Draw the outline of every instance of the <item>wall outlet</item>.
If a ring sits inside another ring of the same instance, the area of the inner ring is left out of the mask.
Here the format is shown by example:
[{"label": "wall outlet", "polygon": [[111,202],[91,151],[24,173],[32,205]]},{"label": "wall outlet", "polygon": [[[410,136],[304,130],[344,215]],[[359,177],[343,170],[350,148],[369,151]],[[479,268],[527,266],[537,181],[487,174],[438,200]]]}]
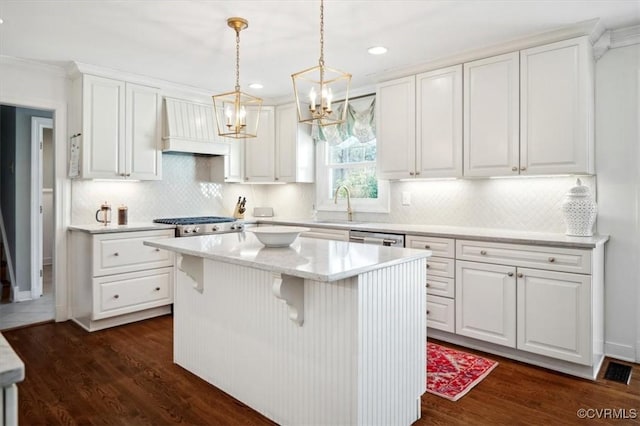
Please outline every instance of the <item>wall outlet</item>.
[{"label": "wall outlet", "polygon": [[405,206],[409,206],[411,203],[411,193],[407,191],[403,191],[402,194],[402,205]]}]

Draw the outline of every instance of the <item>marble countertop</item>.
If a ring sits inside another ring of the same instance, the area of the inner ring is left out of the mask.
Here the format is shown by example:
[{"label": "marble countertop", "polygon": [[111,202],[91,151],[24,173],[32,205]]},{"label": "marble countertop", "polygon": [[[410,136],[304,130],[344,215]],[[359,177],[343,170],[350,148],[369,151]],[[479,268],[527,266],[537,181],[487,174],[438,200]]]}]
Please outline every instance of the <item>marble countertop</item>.
[{"label": "marble countertop", "polygon": [[174,229],[175,225],[160,224],[151,222],[142,222],[138,223],[133,223],[125,225],[118,225],[112,224],[105,226],[101,224],[73,225],[68,226],[69,230],[86,232],[92,234],[114,233],[121,232],[146,231],[149,230]]},{"label": "marble countertop", "polygon": [[0,388],[9,386],[12,384],[23,381],[25,377],[25,369],[24,364],[14,351],[2,334],[0,332]]},{"label": "marble countertop", "polygon": [[246,222],[269,223],[287,225],[299,225],[337,229],[392,233],[407,234],[419,236],[429,236],[447,238],[478,240],[497,242],[572,248],[593,248],[609,241],[609,236],[597,234],[591,237],[572,237],[564,234],[483,228],[448,226],[424,225],[336,221],[324,221],[300,218],[256,218]]},{"label": "marble countertop", "polygon": [[189,255],[231,263],[324,282],[339,280],[383,267],[431,256],[431,251],[361,244],[300,237],[290,246],[285,248],[268,248],[261,244],[253,234],[246,232],[236,233],[145,241],[146,245]]}]

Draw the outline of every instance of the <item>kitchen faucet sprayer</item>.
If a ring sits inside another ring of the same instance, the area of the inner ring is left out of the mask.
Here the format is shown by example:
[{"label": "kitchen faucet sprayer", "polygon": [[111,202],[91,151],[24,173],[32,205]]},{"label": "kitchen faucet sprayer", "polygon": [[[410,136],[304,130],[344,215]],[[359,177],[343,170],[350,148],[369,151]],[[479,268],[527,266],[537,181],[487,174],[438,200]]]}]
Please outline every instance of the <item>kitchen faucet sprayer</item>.
[{"label": "kitchen faucet sprayer", "polygon": [[352,221],[353,217],[353,212],[351,206],[350,199],[350,195],[351,197],[350,191],[347,186],[343,185],[339,185],[336,189],[334,197],[334,204],[337,204],[338,198],[338,194],[340,190],[340,189],[344,189],[346,193],[347,203],[347,207],[348,221]]}]

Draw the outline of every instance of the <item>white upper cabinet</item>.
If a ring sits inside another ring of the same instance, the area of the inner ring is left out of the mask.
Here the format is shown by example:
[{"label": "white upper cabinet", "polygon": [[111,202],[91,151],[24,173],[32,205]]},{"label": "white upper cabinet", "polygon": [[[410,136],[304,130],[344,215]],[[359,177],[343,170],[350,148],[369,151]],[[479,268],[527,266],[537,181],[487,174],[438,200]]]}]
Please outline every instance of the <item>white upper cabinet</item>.
[{"label": "white upper cabinet", "polygon": [[594,173],[593,130],[593,56],[590,41],[586,37],[564,41],[520,51],[521,105],[520,132],[520,159],[522,171],[529,174]]},{"label": "white upper cabinet", "polygon": [[82,147],[82,156],[81,177],[114,179],[125,178],[145,180],[161,179],[160,123],[160,95],[158,89],[124,82],[117,80],[85,74],[77,78],[73,84],[75,97],[73,106],[77,109],[74,117],[76,128],[81,130],[83,140]]},{"label": "white upper cabinet", "polygon": [[586,36],[480,60],[464,64],[464,175],[469,177],[490,176],[562,174],[573,173],[594,173],[593,109],[594,95],[592,46]]},{"label": "white upper cabinet", "polygon": [[296,104],[289,104],[276,107],[275,112],[276,121],[275,158],[275,180],[281,182],[293,182],[310,183],[314,182],[314,147],[311,135],[311,125],[298,123]]},{"label": "white upper cabinet", "polygon": [[287,104],[276,108],[269,106],[262,106],[260,113],[257,137],[244,140],[228,139],[229,149],[228,155],[213,158],[211,165],[211,180],[215,182],[314,182],[314,147],[310,132],[310,125],[298,125],[295,104]]},{"label": "white upper cabinet", "polygon": [[[249,183],[254,182],[273,182],[275,179],[275,140],[274,117],[274,107],[263,107],[260,110],[260,115],[258,124],[257,137],[248,139],[244,141],[245,165],[245,172],[244,181]],[[253,111],[247,111],[247,115],[256,113]]]},{"label": "white upper cabinet", "polygon": [[462,64],[446,68],[420,74],[416,76],[417,95],[416,102],[416,129],[417,133],[416,148],[416,177],[462,177]]},{"label": "white upper cabinet", "polygon": [[144,180],[155,180],[161,178],[162,154],[160,147],[160,126],[161,120],[160,111],[161,99],[157,89],[139,85],[126,83],[126,114],[125,161],[125,169],[127,177]]},{"label": "white upper cabinet", "polygon": [[415,144],[416,140],[415,113],[415,76],[403,78],[379,84],[376,90],[376,110],[378,163],[377,178],[382,179],[401,179],[415,176]]},{"label": "white upper cabinet", "polygon": [[518,174],[520,169],[519,156],[519,52],[514,52],[464,64],[464,175],[470,177],[507,175]]}]

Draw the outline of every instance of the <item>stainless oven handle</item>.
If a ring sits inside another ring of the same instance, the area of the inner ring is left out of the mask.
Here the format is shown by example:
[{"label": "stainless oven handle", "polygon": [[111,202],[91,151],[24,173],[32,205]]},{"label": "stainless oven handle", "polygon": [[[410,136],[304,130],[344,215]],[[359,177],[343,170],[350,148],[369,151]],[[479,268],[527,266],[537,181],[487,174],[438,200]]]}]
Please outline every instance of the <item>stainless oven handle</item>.
[{"label": "stainless oven handle", "polygon": [[[395,245],[398,241],[397,240],[387,239],[382,239],[383,244]],[[365,237],[351,236],[350,235],[350,240],[363,241],[365,240]]]}]

